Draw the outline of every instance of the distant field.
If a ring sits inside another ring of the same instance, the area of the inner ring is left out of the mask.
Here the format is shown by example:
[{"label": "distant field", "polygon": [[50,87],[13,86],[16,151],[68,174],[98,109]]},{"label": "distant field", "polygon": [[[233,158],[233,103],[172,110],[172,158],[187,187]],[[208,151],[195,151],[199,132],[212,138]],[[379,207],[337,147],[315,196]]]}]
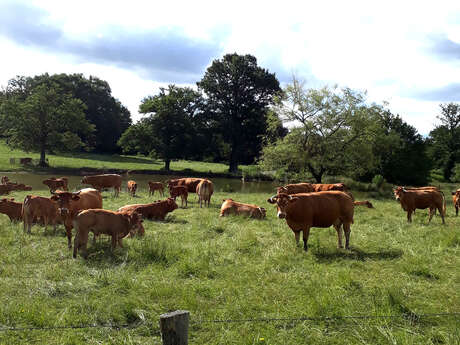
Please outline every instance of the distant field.
[{"label": "distant field", "polygon": [[[164,162],[159,160],[153,160],[147,157],[138,156],[116,155],[106,155],[87,153],[72,154],[48,155],[47,156],[51,168],[61,168],[82,169],[86,168],[107,169],[144,170],[161,170],[164,166]],[[178,161],[171,161],[170,170],[181,171],[187,169],[197,172],[228,173],[228,165],[217,163],[210,163],[180,160]],[[10,165],[10,158],[30,157],[34,159],[39,159],[39,153],[26,153],[20,150],[11,150],[4,144],[0,142],[0,171],[13,171],[24,170],[23,166],[18,164]]]},{"label": "distant field", "polygon": [[[190,344],[341,344],[460,344],[460,316],[422,316],[426,314],[460,313],[460,217],[455,217],[450,198],[448,205],[447,225],[442,227],[440,217],[436,216],[427,225],[427,212],[418,209],[412,224],[407,224],[405,214],[393,199],[371,200],[376,209],[357,208],[351,234],[351,251],[336,249],[337,240],[334,229],[312,229],[309,241],[310,248],[308,254],[295,245],[294,236],[284,220],[277,219],[274,208],[266,202],[268,195],[263,193],[221,193],[213,195],[211,208],[199,209],[195,195],[190,195],[189,209],[177,209],[163,222],[145,221],[146,237],[124,240],[124,248],[111,253],[105,238],[94,246],[89,242],[89,260],[71,259],[62,226],[55,235],[51,228],[32,227],[32,235],[23,234],[22,224],[11,224],[5,215],[0,215],[0,344],[162,344],[158,329],[159,314],[184,308],[191,312]],[[218,218],[218,212],[224,196],[267,207],[267,220],[255,220],[238,217]],[[104,191],[104,208],[115,209],[124,204],[150,202],[146,189],[142,187],[137,198],[131,198],[124,192],[116,199]],[[112,325],[130,325],[123,329],[97,328],[15,331],[1,331],[1,327],[58,327],[79,325],[105,326]],[[315,318],[330,317],[344,317],[340,319],[302,321],[277,319],[295,319],[303,316]],[[206,320],[248,320],[263,318],[272,321],[200,322]],[[16,191],[13,196],[22,201],[26,193]],[[33,192],[49,196],[45,189]],[[363,317],[354,319],[346,316]]]}]

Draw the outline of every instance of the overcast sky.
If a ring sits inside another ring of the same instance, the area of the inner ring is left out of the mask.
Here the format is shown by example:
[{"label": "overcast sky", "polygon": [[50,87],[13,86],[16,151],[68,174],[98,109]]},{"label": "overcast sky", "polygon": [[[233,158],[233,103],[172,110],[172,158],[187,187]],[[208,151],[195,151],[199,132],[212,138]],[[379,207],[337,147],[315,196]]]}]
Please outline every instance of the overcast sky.
[{"label": "overcast sky", "polygon": [[8,80],[19,75],[32,76],[44,73],[82,73],[87,77],[93,75],[109,82],[113,95],[129,108],[134,120],[139,119],[138,105],[145,96],[156,94],[159,87],[171,84],[194,86],[214,59],[219,59],[227,53],[252,54],[257,58],[258,64],[276,75],[282,85],[290,82],[293,74],[306,81],[308,87],[317,87],[336,84],[367,91],[369,101],[380,103],[389,101],[389,108],[425,135],[436,125],[440,102],[460,102],[460,1],[275,1],[139,1],[66,1],[42,0],[36,1],[0,0],[0,86],[6,86]]}]

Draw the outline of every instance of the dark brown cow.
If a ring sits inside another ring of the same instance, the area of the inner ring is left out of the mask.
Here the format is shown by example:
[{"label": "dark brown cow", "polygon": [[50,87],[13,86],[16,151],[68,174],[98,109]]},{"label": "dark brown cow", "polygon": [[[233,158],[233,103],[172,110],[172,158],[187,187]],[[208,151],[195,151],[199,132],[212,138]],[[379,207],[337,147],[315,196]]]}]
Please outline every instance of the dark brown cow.
[{"label": "dark brown cow", "polygon": [[444,215],[444,210],[445,200],[444,195],[440,192],[436,190],[408,190],[403,187],[397,187],[394,191],[395,199],[401,203],[401,207],[407,212],[407,216],[408,222],[412,222],[412,213],[417,209],[424,209],[429,208],[430,212],[429,219],[430,223],[436,208],[440,212],[442,219],[442,223],[445,224]]},{"label": "dark brown cow", "polygon": [[148,182],[149,188],[149,196],[154,195],[154,193],[157,189],[162,197],[163,195],[164,197],[164,184],[160,182],[154,182],[150,181]]},{"label": "dark brown cow", "polygon": [[452,192],[453,204],[456,212],[456,216],[458,216],[458,214],[460,206],[460,189],[456,189],[458,190]]},{"label": "dark brown cow", "polygon": [[92,185],[96,189],[100,191],[104,188],[114,188],[114,193],[116,197],[118,196],[121,188],[122,182],[122,177],[117,174],[103,174],[99,175],[84,176],[80,183],[88,184]]},{"label": "dark brown cow", "polygon": [[59,220],[57,204],[49,198],[39,196],[35,196],[27,195],[24,200],[22,211],[22,213],[24,224],[24,230],[31,234],[31,229],[32,225],[36,219],[40,218],[43,222],[46,230],[48,224],[52,224],[55,232],[56,226]]},{"label": "dark brown cow", "polygon": [[295,184],[290,184],[280,187],[277,188],[277,193],[280,194],[282,193],[287,194],[307,193],[315,191],[312,184],[310,183],[299,183]]},{"label": "dark brown cow", "polygon": [[137,189],[137,183],[135,181],[131,180],[127,182],[127,190],[129,194],[133,197],[134,197]]},{"label": "dark brown cow", "polygon": [[98,190],[91,188],[86,188],[77,192],[57,191],[52,193],[51,199],[57,203],[59,213],[64,222],[64,224],[68,241],[68,247],[71,248],[71,240],[72,236],[73,220],[80,211],[88,209],[98,209],[102,208],[102,195]]},{"label": "dark brown cow", "polygon": [[10,221],[18,221],[22,220],[22,208],[23,204],[19,202],[15,202],[13,198],[9,199],[4,198],[0,200],[0,213],[5,214],[10,218]]},{"label": "dark brown cow", "polygon": [[95,236],[102,234],[106,234],[111,236],[112,250],[116,248],[117,242],[121,248],[122,246],[122,239],[131,232],[132,229],[142,227],[142,220],[140,215],[136,213],[131,213],[129,214],[100,209],[90,209],[79,212],[73,221],[73,225],[76,229],[76,233],[74,241],[74,245],[73,258],[77,257],[78,250],[82,250],[82,255],[86,260],[87,256],[87,245],[89,232],[92,231]]},{"label": "dark brown cow", "polygon": [[57,178],[52,177],[44,180],[43,179],[43,184],[47,185],[49,187],[50,191],[50,192],[54,192],[55,190],[60,189],[66,191],[68,190],[68,178],[65,177]]},{"label": "dark brown cow", "polygon": [[292,194],[294,195],[282,194],[275,195],[266,201],[273,204],[277,204],[278,213],[277,214],[278,218],[285,219],[288,225],[294,233],[297,244],[300,239],[300,232],[303,232],[304,251],[308,251],[308,240],[311,227],[327,228],[333,225],[336,230],[338,238],[338,247],[343,249],[342,238],[342,226],[345,233],[345,248],[349,250],[349,241],[351,229],[351,224],[353,224],[354,206],[351,197],[346,193],[339,191],[324,191],[324,192]]},{"label": "dark brown cow", "polygon": [[169,189],[170,193],[170,197],[176,200],[176,197],[180,196],[181,198],[181,205],[183,208],[184,200],[185,202],[185,207],[187,207],[188,190],[186,186],[171,186]]},{"label": "dark brown cow", "polygon": [[12,189],[10,190],[27,191],[31,191],[32,189],[32,187],[24,184],[22,183],[13,183],[9,182],[5,185],[8,186]]},{"label": "dark brown cow", "polygon": [[223,199],[223,204],[221,205],[220,214],[221,217],[226,216],[231,214],[238,215],[245,215],[251,218],[262,219],[266,217],[266,212],[265,208],[252,204],[248,204],[237,202],[232,199]]},{"label": "dark brown cow", "polygon": [[118,212],[130,213],[135,212],[141,214],[143,218],[150,219],[160,220],[164,220],[167,214],[168,213],[173,211],[179,207],[172,197],[167,199],[147,204],[139,204],[127,205],[119,208]]},{"label": "dark brown cow", "polygon": [[204,179],[197,186],[196,191],[198,195],[200,205],[200,209],[202,207],[202,203],[204,200],[204,204],[206,207],[206,202],[208,207],[210,206],[210,202],[214,189],[213,184],[210,180]]},{"label": "dark brown cow", "polygon": [[188,192],[192,192],[195,193],[197,185],[204,179],[202,178],[181,178],[179,179],[175,179],[167,181],[168,187],[170,188],[173,186],[186,186]]}]

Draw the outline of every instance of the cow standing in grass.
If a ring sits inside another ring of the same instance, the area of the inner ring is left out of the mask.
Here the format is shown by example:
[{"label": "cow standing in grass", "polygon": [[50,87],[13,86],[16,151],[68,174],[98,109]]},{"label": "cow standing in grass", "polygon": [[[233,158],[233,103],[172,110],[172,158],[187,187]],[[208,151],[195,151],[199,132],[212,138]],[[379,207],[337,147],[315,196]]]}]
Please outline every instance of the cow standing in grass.
[{"label": "cow standing in grass", "polygon": [[460,206],[460,189],[456,189],[458,190],[452,192],[453,204],[455,209],[456,215],[457,217],[458,215],[458,214]]},{"label": "cow standing in grass", "polygon": [[31,228],[34,220],[41,219],[43,222],[46,230],[48,224],[52,224],[55,232],[56,226],[59,220],[58,211],[58,207],[56,203],[49,198],[39,196],[35,196],[27,195],[24,200],[23,205],[22,211],[22,215],[24,223],[24,230],[31,234]]},{"label": "cow standing in grass", "polygon": [[351,224],[353,224],[354,206],[351,197],[346,193],[339,191],[323,191],[325,192],[304,193],[289,195],[284,193],[275,195],[266,201],[277,205],[277,214],[278,218],[285,219],[288,225],[294,233],[296,242],[299,243],[301,231],[303,234],[304,250],[308,251],[308,240],[311,227],[327,228],[333,225],[336,230],[338,239],[338,247],[343,249],[342,238],[342,226],[345,233],[345,248],[349,250],[349,243],[351,228]]},{"label": "cow standing in grass", "polygon": [[149,196],[152,196],[157,189],[159,193],[163,198],[164,194],[164,184],[160,182],[154,182],[150,181],[148,182],[149,188]]},{"label": "cow standing in grass", "polygon": [[204,179],[197,186],[196,191],[198,195],[200,207],[201,208],[202,206],[203,201],[205,206],[209,207],[210,206],[210,202],[214,189],[213,184],[210,180]]},{"label": "cow standing in grass", "polygon": [[412,222],[412,213],[417,209],[424,209],[429,208],[429,222],[430,222],[434,214],[435,209],[437,209],[441,215],[442,219],[442,223],[445,224],[444,216],[445,204],[445,199],[443,194],[437,190],[432,190],[428,189],[422,190],[408,190],[403,187],[397,187],[394,191],[394,195],[396,200],[400,202],[403,210],[407,212],[407,218],[408,222]]},{"label": "cow standing in grass", "polygon": [[121,187],[122,183],[122,179],[121,175],[115,174],[102,174],[99,175],[84,176],[80,183],[86,184],[90,184],[94,188],[100,191],[105,188],[114,188],[114,193],[115,197],[118,197]]},{"label": "cow standing in grass", "polygon": [[129,194],[133,197],[135,196],[137,188],[137,183],[134,181],[131,180],[127,182],[127,190]]},{"label": "cow standing in grass", "polygon": [[10,218],[10,221],[18,221],[22,220],[22,210],[23,204],[19,202],[14,202],[14,198],[8,199],[4,198],[0,200],[0,213],[5,214]]},{"label": "cow standing in grass", "polygon": [[187,187],[185,186],[171,186],[169,189],[170,193],[170,197],[174,199],[175,201],[178,196],[182,197],[181,198],[181,206],[184,207],[184,200],[185,202],[185,207],[187,207],[188,191]]},{"label": "cow standing in grass", "polygon": [[69,190],[68,189],[68,178],[65,177],[57,178],[52,177],[47,179],[43,180],[43,184],[47,185],[51,191],[49,192],[53,192],[58,189],[65,191]]}]

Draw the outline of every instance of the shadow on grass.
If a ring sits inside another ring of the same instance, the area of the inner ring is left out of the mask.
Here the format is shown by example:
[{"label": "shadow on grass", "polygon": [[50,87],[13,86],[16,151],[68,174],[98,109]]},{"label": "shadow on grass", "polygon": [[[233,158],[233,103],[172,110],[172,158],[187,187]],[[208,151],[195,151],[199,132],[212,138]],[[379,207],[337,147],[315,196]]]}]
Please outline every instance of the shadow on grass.
[{"label": "shadow on grass", "polygon": [[374,252],[367,252],[359,248],[358,248],[352,246],[350,250],[335,249],[334,251],[325,248],[313,249],[312,253],[316,258],[320,262],[331,262],[345,259],[346,260],[355,260],[359,261],[374,260],[392,260],[400,258],[405,253],[399,249],[380,249]]}]

